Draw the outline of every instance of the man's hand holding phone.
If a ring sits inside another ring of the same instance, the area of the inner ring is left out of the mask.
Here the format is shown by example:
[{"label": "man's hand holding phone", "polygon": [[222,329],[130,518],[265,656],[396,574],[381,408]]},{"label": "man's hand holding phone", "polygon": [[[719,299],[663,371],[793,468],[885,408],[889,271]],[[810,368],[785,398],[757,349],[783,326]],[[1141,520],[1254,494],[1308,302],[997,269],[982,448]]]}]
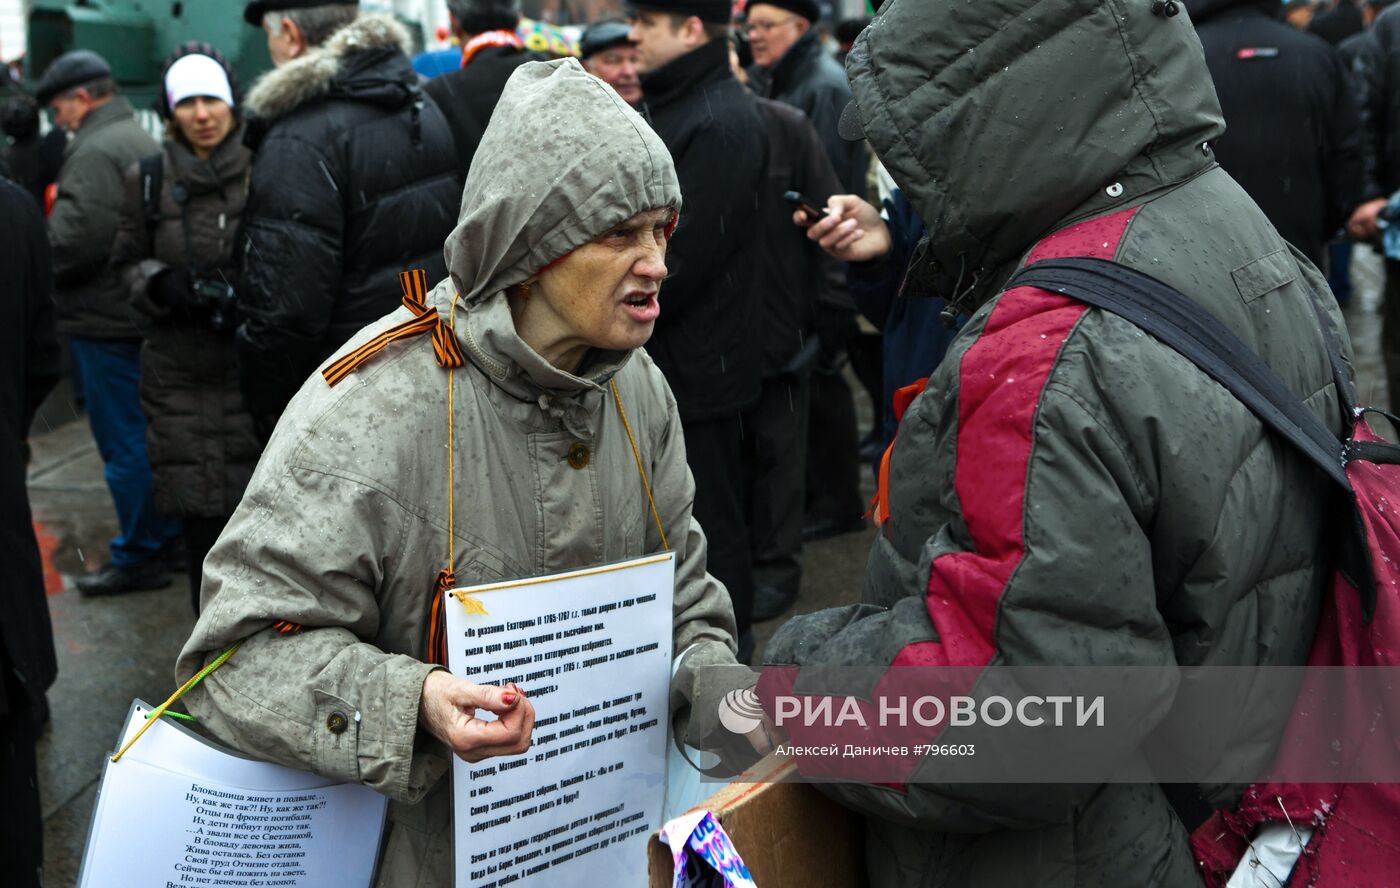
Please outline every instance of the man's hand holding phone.
[{"label": "man's hand holding phone", "polygon": [[855,195],[834,195],[828,200],[824,215],[803,197],[793,215],[793,224],[807,228],[807,237],[820,245],[824,251],[841,261],[852,262],[866,262],[884,257],[891,250],[891,240],[888,227],[874,206]]}]

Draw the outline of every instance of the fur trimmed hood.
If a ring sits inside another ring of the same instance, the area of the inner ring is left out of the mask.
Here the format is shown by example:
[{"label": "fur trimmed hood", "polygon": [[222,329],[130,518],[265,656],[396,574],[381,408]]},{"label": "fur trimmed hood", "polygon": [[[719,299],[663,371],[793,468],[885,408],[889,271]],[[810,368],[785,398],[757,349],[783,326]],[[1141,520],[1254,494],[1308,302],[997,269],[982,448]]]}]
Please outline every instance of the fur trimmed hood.
[{"label": "fur trimmed hood", "polygon": [[353,55],[378,50],[395,50],[406,58],[412,46],[410,35],[401,24],[388,15],[366,13],[333,34],[322,46],[311,49],[304,55],[266,73],[251,88],[244,105],[250,114],[268,122],[278,119],[313,101],[345,90],[337,88],[345,59]]}]

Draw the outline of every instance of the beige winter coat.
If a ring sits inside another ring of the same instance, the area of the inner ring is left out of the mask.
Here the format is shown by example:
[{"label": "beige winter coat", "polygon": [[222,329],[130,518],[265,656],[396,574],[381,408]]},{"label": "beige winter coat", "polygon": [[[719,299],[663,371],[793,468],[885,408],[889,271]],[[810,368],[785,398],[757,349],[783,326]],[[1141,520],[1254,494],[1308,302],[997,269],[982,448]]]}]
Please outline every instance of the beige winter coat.
[{"label": "beige winter coat", "polygon": [[[318,374],[307,381],[284,415],[240,506],[204,565],[203,613],[176,666],[181,683],[235,640],[247,639],[235,655],[184,699],[206,730],[250,755],[373,787],[392,799],[377,886],[448,886],[451,873],[450,754],[417,727],[429,615],[434,579],[447,560],[448,379],[426,334],[393,344],[333,388]],[[451,277],[428,294],[428,303],[448,318],[454,287],[461,295],[454,326],[468,363],[452,373],[454,384],[455,575],[459,585],[536,575],[642,555],[663,548],[609,383],[616,381],[671,547],[677,551],[674,651],[696,646],[686,661],[733,664],[733,615],[727,592],[705,572],[705,539],[690,513],[694,493],[676,408],[665,380],[645,353],[591,353],[577,376],[554,369],[517,337],[503,290],[548,262],[644,209],[680,205],[674,170],[661,142],[613,92],[571,62],[527,64],[511,79],[472,168],[460,222],[446,248]],[[342,355],[413,315],[402,308],[352,338]],[[282,619],[306,626],[299,634],[282,634],[268,627]],[[681,675],[682,706],[693,678]],[[548,132],[525,124],[548,118]]]}]

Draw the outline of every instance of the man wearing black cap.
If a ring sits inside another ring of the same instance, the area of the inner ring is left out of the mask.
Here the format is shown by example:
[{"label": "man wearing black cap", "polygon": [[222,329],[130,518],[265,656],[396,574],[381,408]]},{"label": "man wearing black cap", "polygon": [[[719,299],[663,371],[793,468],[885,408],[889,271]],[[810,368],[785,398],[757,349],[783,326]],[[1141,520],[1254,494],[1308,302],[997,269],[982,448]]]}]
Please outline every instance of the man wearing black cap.
[{"label": "man wearing black cap", "polygon": [[756,224],[767,161],[767,140],[755,99],[731,74],[728,42],[729,0],[647,0],[634,14],[631,38],[637,45],[641,70],[642,112],[673,155],[684,202],[678,228],[668,250],[667,263],[671,273],[648,352],[664,372],[676,399],[684,430],[689,464],[696,481],[695,515],[709,536],[709,570],[730,590],[740,634],[740,662],[751,652],[752,566],[742,480],[748,462],[741,414],[760,399],[762,352],[756,327],[758,294],[752,290],[756,264],[763,248],[761,225]]},{"label": "man wearing black cap", "polygon": [[449,0],[448,5],[452,28],[462,45],[461,67],[457,71],[429,80],[423,89],[442,109],[452,131],[458,162],[458,191],[463,186],[476,150],[507,81],[518,66],[530,61],[548,59],[544,54],[527,51],[517,31],[521,14],[519,0]]},{"label": "man wearing black cap", "polygon": [[357,2],[328,4],[314,0],[255,0],[245,6],[244,21],[263,28],[275,67],[256,82],[242,105],[250,116],[245,143],[256,152],[237,248],[239,321],[235,336],[243,395],[260,438],[265,444],[285,408],[306,378],[353,334],[400,304],[399,272],[422,267],[430,277],[446,274],[441,245],[456,219],[460,196],[451,132],[438,106],[425,98],[406,54],[412,43],[406,29],[388,14],[360,14]]},{"label": "man wearing black cap", "polygon": [[129,101],[118,95],[108,62],[93,52],[81,50],[63,54],[47,68],[37,87],[38,102],[52,108],[55,125],[72,133],[57,180],[57,194],[49,220],[49,236],[52,248],[57,329],[70,338],[72,353],[84,388],[92,432],[104,462],[104,473],[118,517],[120,533],[111,543],[110,562],[97,573],[76,581],[83,595],[113,594],[165,586],[169,578],[163,551],[181,533],[179,524],[155,513],[145,440],[146,424],[138,396],[140,333],[120,275],[108,265],[124,194],[123,172],[143,157],[159,151],[156,142],[139,125]]},{"label": "man wearing black cap", "polygon": [[580,41],[580,55],[584,68],[591,74],[609,83],[622,99],[635,107],[642,99],[638,70],[639,53],[630,36],[631,26],[626,22],[609,20],[592,24],[584,31]]}]

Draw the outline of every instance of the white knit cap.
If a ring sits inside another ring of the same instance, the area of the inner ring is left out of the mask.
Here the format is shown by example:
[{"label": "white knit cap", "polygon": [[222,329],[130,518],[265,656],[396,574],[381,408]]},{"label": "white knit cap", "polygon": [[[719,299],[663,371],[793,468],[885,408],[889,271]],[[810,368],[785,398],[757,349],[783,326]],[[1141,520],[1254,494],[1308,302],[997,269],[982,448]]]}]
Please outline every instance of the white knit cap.
[{"label": "white knit cap", "polygon": [[170,66],[165,79],[165,88],[168,107],[172,109],[182,100],[195,96],[204,96],[220,99],[233,108],[234,102],[228,78],[224,68],[213,58],[200,54],[190,54],[180,58]]}]

